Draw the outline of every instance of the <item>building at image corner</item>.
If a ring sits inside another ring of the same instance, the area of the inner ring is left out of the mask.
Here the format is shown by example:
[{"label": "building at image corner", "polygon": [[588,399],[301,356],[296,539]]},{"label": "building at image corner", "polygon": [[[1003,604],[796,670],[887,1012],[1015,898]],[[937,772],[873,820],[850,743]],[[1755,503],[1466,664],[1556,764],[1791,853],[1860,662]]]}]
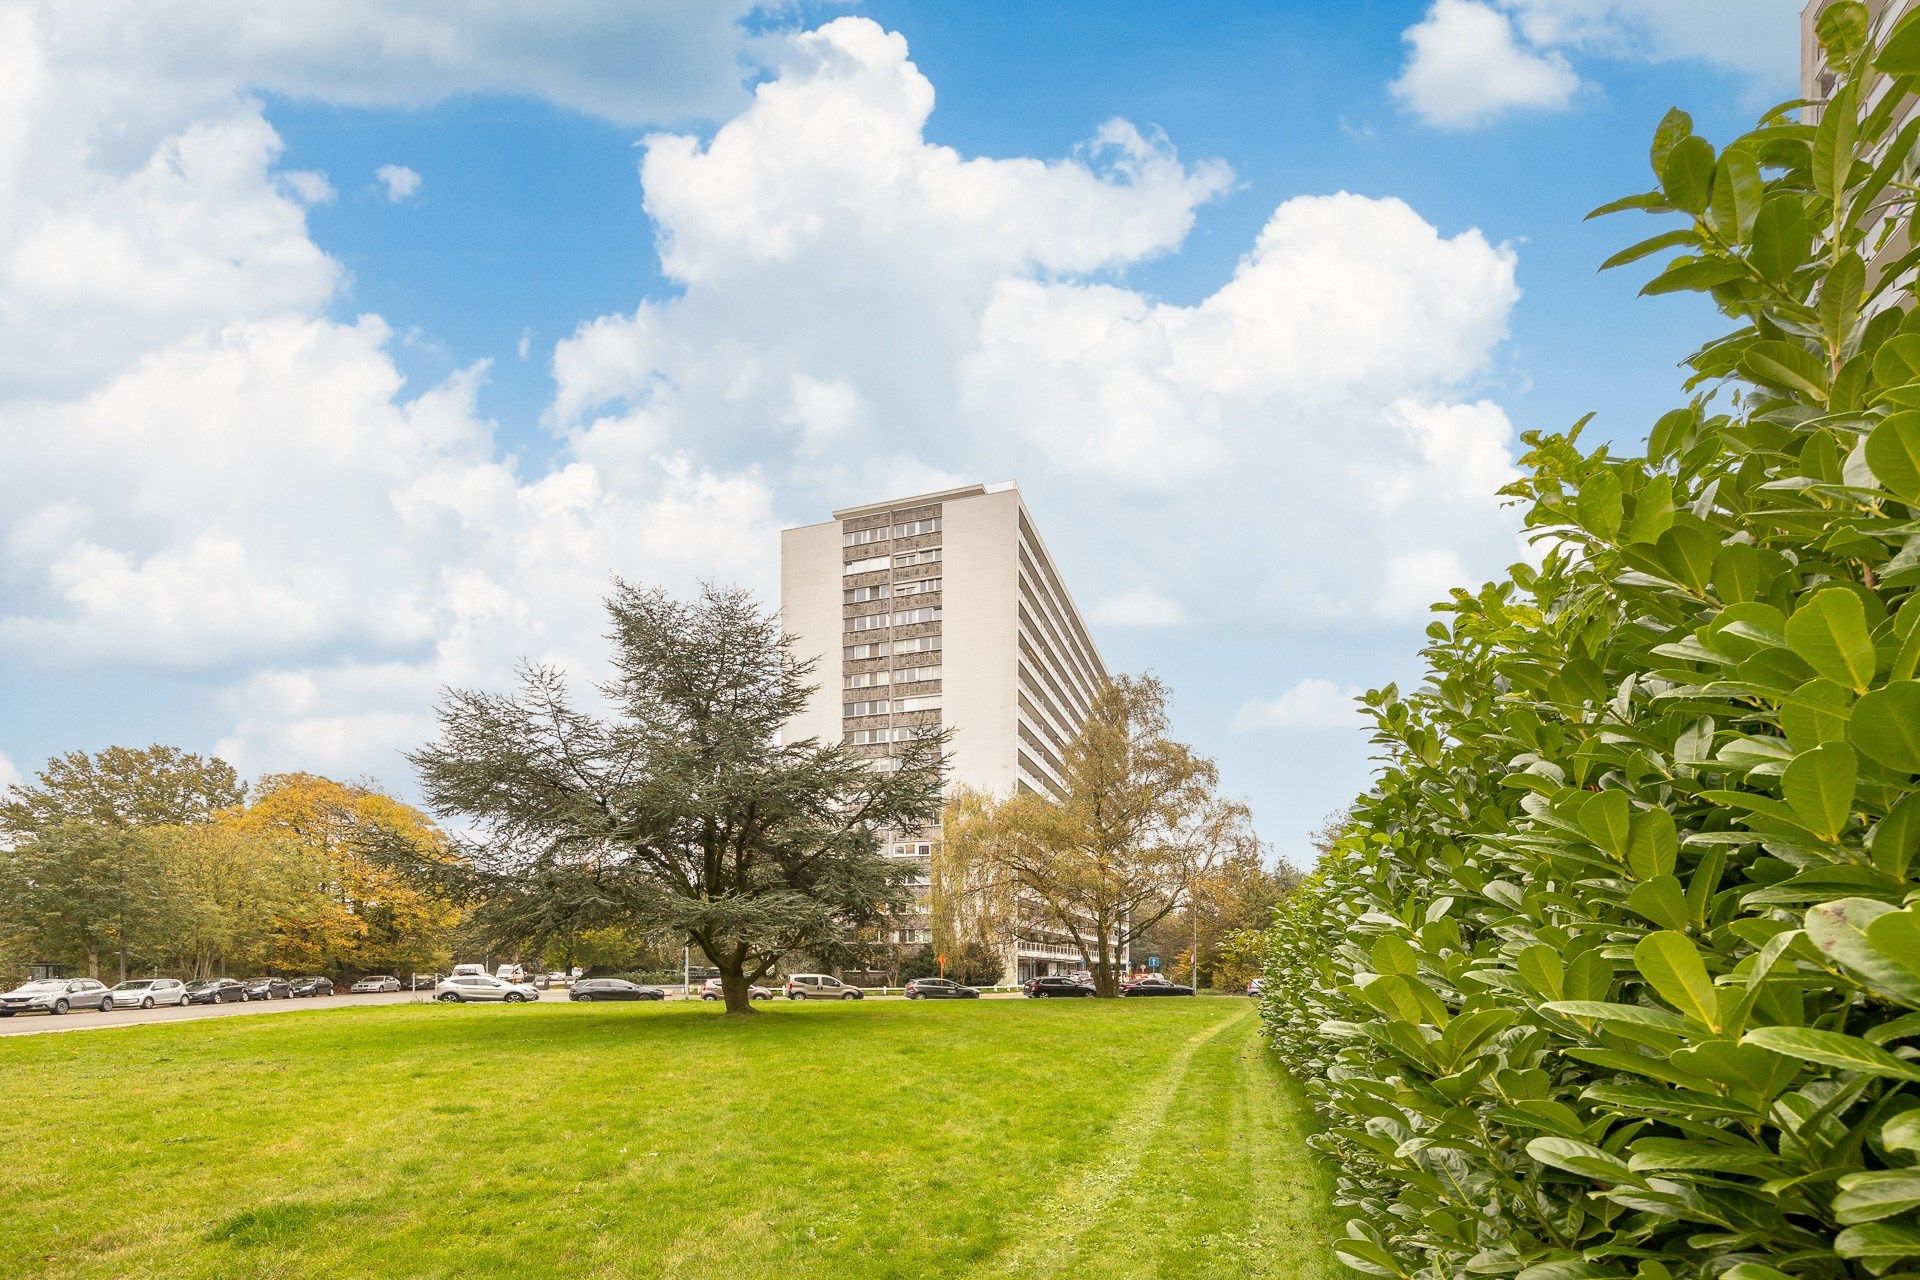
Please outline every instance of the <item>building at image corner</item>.
[{"label": "building at image corner", "polygon": [[[1014,484],[965,487],[845,508],[828,521],[784,530],[781,547],[781,616],[798,658],[816,658],[814,696],[788,729],[789,738],[843,739],[882,768],[895,743],[925,728],[951,730],[949,787],[965,785],[1003,798],[1018,789],[1058,794],[1061,751],[1078,729],[1107,670]],[[1082,956],[1066,936],[1028,922],[1003,939],[1005,976],[1014,980],[1080,969]],[[896,922],[890,942],[930,944],[932,924],[924,905],[939,833],[930,831],[892,838],[890,853],[919,863],[920,909]]]}]

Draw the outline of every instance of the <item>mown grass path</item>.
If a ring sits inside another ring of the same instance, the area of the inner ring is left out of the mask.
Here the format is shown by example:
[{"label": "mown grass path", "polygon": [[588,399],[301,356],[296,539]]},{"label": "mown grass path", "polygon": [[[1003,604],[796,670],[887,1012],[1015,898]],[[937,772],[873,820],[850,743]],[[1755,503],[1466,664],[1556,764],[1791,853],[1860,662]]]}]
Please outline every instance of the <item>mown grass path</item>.
[{"label": "mown grass path", "polygon": [[744,1023],[692,1006],[387,1007],[0,1041],[0,1085],[10,1103],[0,1195],[16,1214],[0,1241],[0,1276],[79,1277],[649,1277],[788,1280],[810,1277],[1331,1277],[1321,1185],[1305,1157],[1295,1096],[1257,1041],[1251,1008],[1234,1000],[780,1006]]}]

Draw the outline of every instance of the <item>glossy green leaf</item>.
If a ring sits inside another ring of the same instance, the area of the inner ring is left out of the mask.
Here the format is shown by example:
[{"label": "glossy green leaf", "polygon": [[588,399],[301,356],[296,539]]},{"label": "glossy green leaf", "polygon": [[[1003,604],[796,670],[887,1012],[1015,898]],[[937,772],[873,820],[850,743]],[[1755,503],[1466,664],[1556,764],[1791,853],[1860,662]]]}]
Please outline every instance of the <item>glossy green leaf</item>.
[{"label": "glossy green leaf", "polygon": [[1626,861],[1634,876],[1643,881],[1664,875],[1671,875],[1675,868],[1678,846],[1676,828],[1671,813],[1664,809],[1655,808],[1631,814]]},{"label": "glossy green leaf", "polygon": [[1876,479],[1892,493],[1911,504],[1920,504],[1920,410],[1903,410],[1889,415],[1872,430],[1866,441],[1866,459]]},{"label": "glossy green leaf", "polygon": [[1721,1026],[1718,998],[1711,979],[1694,943],[1681,932],[1664,931],[1645,936],[1634,948],[1633,958],[1636,969],[1661,998],[1691,1020],[1716,1032]]},{"label": "glossy green leaf", "polygon": [[1862,755],[1902,774],[1920,773],[1920,681],[1901,680],[1864,695],[1855,706],[1848,725],[1848,740]]},{"label": "glossy green leaf", "polygon": [[1692,133],[1676,140],[1657,168],[1661,191],[1675,208],[1692,214],[1703,214],[1707,209],[1715,167],[1714,148],[1704,139]]},{"label": "glossy green leaf", "polygon": [[1793,652],[1808,663],[1815,672],[1857,692],[1864,692],[1874,676],[1877,657],[1865,620],[1864,608],[1858,596],[1844,588],[1827,588],[1815,594],[1794,612],[1787,622],[1786,638]]},{"label": "glossy green leaf", "polygon": [[1747,1032],[1741,1043],[1752,1044],[1784,1056],[1864,1075],[1920,1082],[1920,1068],[1856,1036],[1806,1027],[1764,1027]]},{"label": "glossy green leaf", "polygon": [[1798,198],[1782,194],[1767,198],[1754,224],[1749,260],[1767,279],[1777,282],[1784,281],[1808,260],[1812,242],[1805,210]]},{"label": "glossy green leaf", "polygon": [[1845,828],[1850,818],[1858,777],[1858,761],[1853,749],[1843,742],[1831,742],[1800,753],[1787,767],[1782,778],[1783,794],[1794,812],[1808,829],[1825,839],[1833,839]]},{"label": "glossy green leaf", "polygon": [[1894,932],[1882,933],[1887,946],[1876,944],[1870,931],[1882,916],[1906,917],[1885,902],[1859,897],[1850,897],[1815,905],[1805,916],[1806,936],[1825,956],[1850,973],[1880,997],[1920,1008],[1920,969],[1909,963],[1912,958],[1903,952],[1904,937]]}]

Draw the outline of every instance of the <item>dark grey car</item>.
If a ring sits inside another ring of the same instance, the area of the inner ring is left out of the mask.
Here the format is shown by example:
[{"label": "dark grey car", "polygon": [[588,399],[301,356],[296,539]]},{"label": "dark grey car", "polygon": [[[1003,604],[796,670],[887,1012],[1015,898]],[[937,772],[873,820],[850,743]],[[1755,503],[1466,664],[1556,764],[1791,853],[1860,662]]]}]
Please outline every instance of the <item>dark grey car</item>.
[{"label": "dark grey car", "polygon": [[0,995],[0,1017],[9,1017],[16,1013],[41,1012],[58,1015],[74,1009],[88,1009],[109,1011],[113,1008],[110,988],[93,979],[77,979],[46,979],[31,981],[14,990]]}]

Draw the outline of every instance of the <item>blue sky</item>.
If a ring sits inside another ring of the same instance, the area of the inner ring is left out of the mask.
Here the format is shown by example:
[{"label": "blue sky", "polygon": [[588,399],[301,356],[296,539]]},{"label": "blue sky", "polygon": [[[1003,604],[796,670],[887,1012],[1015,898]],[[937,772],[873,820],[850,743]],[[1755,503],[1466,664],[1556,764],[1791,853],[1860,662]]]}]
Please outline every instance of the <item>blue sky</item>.
[{"label": "blue sky", "polygon": [[1607,0],[1441,0],[1437,3],[816,5],[732,14],[708,4],[430,11],[458,37],[417,48],[381,25],[406,6],[283,6],[244,36],[192,6],[6,9],[19,92],[0,98],[0,219],[22,247],[0,276],[0,568],[0,778],[64,749],[160,740],[229,754],[248,772],[305,767],[411,787],[397,752],[419,740],[439,685],[500,683],[522,653],[591,673],[601,651],[593,600],[611,573],[682,586],[704,575],[772,587],[777,530],[843,504],[956,480],[1018,479],[1112,666],[1168,677],[1181,731],[1214,757],[1282,855],[1366,781],[1365,737],[1339,711],[1350,689],[1416,675],[1421,599],[1515,559],[1512,518],[1487,497],[1523,431],[1597,412],[1599,433],[1629,443],[1677,396],[1676,361],[1717,326],[1697,301],[1634,298],[1641,276],[1593,267],[1642,228],[1628,218],[1583,223],[1592,205],[1647,184],[1646,138],[1670,104],[1722,139],[1794,88],[1792,6]]}]

